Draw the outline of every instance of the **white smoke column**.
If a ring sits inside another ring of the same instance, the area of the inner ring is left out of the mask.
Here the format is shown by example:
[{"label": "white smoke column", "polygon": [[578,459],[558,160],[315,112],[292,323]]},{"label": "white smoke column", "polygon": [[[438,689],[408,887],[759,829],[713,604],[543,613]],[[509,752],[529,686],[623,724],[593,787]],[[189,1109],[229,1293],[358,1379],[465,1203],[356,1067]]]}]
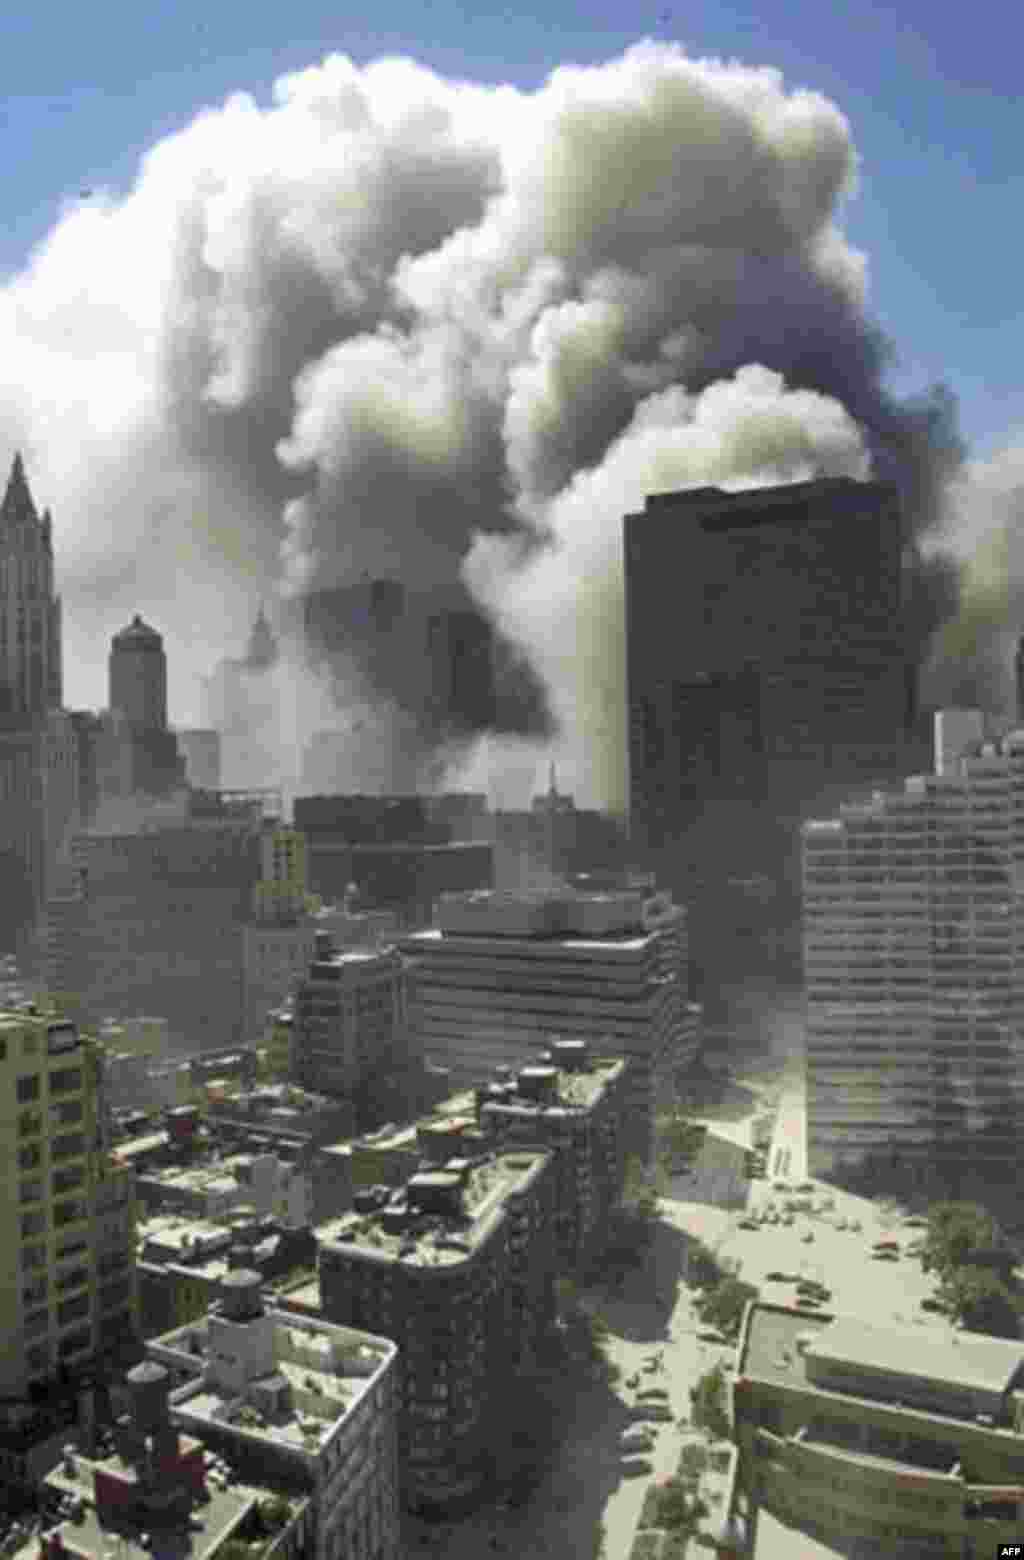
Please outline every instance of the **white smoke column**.
[{"label": "white smoke column", "polygon": [[479,538],[466,564],[467,579],[511,639],[526,646],[556,695],[569,758],[564,767],[582,801],[623,811],[625,803],[626,705],[622,521],[625,514],[642,508],[647,493],[714,484],[728,490],[832,476],[867,477],[870,467],[860,431],[840,405],[812,392],[787,391],[779,375],[752,365],[694,398],[675,388],[651,396],[639,406],[631,424],[597,469],[581,474],[540,513],[550,540],[524,561],[515,546],[500,538]]}]

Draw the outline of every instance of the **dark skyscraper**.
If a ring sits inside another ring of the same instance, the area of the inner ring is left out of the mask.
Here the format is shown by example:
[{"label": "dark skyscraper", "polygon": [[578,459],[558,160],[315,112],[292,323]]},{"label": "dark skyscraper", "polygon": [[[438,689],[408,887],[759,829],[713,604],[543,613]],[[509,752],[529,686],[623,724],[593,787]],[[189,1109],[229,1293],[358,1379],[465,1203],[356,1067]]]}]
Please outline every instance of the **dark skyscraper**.
[{"label": "dark skyscraper", "polygon": [[61,653],[61,602],[54,594],[53,561],[50,514],[37,515],[20,454],[15,456],[0,511],[0,713],[31,718],[60,707],[62,694]]},{"label": "dark skyscraper", "polygon": [[109,658],[109,712],[103,716],[97,747],[98,790],[102,802],[139,796],[160,797],[184,785],[184,762],[178,751],[177,737],[167,728],[167,669],[162,637],[136,613],[130,625],[113,637]]},{"label": "dark skyscraper", "polygon": [[109,704],[111,712],[122,716],[131,724],[150,731],[167,730],[166,658],[161,635],[136,614],[130,625],[113,637],[109,659]]},{"label": "dark skyscraper", "polygon": [[709,984],[718,966],[753,969],[761,957],[777,973],[780,933],[798,952],[798,857],[796,827],[806,807],[835,789],[880,782],[913,766],[909,738],[916,721],[916,673],[901,617],[903,535],[898,494],[891,486],[843,479],[825,480],[729,494],[713,488],[655,496],[625,522],[631,835],[637,852],[654,854],[672,886],[692,900],[696,958]]}]

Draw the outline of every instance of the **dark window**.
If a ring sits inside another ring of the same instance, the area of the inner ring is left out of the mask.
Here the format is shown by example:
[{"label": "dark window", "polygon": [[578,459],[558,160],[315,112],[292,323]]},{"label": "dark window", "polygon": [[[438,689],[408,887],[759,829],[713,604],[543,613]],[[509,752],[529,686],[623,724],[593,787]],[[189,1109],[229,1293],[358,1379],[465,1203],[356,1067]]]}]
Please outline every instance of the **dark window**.
[{"label": "dark window", "polygon": [[54,1171],[52,1177],[53,1196],[58,1197],[82,1185],[85,1179],[85,1171],[81,1165],[78,1165]]},{"label": "dark window", "polygon": [[82,1069],[78,1067],[71,1067],[50,1072],[50,1093],[68,1092],[82,1087]]},{"label": "dark window", "polygon": [[21,1235],[23,1239],[34,1237],[44,1233],[46,1229],[46,1215],[45,1210],[38,1210],[21,1215]]},{"label": "dark window", "polygon": [[18,1078],[16,1088],[17,1103],[23,1104],[40,1099],[40,1078],[38,1074],[32,1075],[25,1075]]},{"label": "dark window", "polygon": [[32,1170],[40,1165],[42,1157],[42,1152],[40,1144],[31,1144],[19,1150],[19,1168],[23,1170]]},{"label": "dark window", "polygon": [[58,1305],[57,1310],[58,1325],[62,1327],[72,1322],[80,1320],[89,1314],[90,1306],[90,1298],[88,1294],[74,1296]]}]

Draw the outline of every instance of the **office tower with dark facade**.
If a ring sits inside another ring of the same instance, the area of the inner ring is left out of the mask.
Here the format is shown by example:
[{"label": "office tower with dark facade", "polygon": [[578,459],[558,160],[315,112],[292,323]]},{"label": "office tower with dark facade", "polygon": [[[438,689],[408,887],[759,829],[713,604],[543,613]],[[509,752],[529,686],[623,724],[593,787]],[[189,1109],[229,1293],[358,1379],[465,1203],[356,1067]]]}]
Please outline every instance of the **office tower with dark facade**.
[{"label": "office tower with dark facade", "polygon": [[643,512],[625,517],[625,535],[630,821],[633,844],[694,907],[694,953],[708,992],[734,968],[799,978],[799,821],[812,803],[910,772],[921,759],[910,740],[916,732],[916,672],[902,614],[903,535],[898,491],[891,486],[840,478],[732,493],[712,488],[650,496]]},{"label": "office tower with dark facade", "polygon": [[178,750],[177,738],[167,725],[167,666],[162,636],[136,613],[131,623],[112,638],[109,660],[109,709],[101,718],[98,743],[97,776],[100,803],[139,796],[162,797],[185,786],[185,763]]}]

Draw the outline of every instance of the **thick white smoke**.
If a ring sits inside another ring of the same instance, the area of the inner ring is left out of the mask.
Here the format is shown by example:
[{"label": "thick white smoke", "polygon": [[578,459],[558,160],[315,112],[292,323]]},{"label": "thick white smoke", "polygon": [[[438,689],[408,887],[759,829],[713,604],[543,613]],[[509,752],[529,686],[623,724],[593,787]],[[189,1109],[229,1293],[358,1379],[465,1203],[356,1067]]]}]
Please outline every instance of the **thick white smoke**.
[{"label": "thick white smoke", "polygon": [[[339,56],[279,82],[267,109],[240,94],[153,148],[127,195],[104,194],[66,212],[25,271],[0,290],[0,431],[9,450],[22,445],[38,501],[51,505],[65,607],[69,702],[102,703],[107,635],[140,609],[166,632],[175,718],[198,719],[198,679],[242,640],[257,597],[389,572],[420,588],[465,580],[547,681],[572,779],[585,801],[621,802],[624,763],[620,522],[653,488],[717,481],[729,487],[878,467],[882,445],[914,472],[913,530],[933,521],[936,483],[928,423],[909,425],[880,388],[885,350],[864,315],[866,266],[836,225],[857,161],[842,113],[815,92],[787,91],[777,71],[688,59],[679,47],[644,42],[602,67],[558,69],[536,93],[446,81],[408,60],[382,60],[361,69]],[[418,732],[397,720],[374,751],[410,754]],[[341,747],[356,741],[353,712],[334,721]]]}]

